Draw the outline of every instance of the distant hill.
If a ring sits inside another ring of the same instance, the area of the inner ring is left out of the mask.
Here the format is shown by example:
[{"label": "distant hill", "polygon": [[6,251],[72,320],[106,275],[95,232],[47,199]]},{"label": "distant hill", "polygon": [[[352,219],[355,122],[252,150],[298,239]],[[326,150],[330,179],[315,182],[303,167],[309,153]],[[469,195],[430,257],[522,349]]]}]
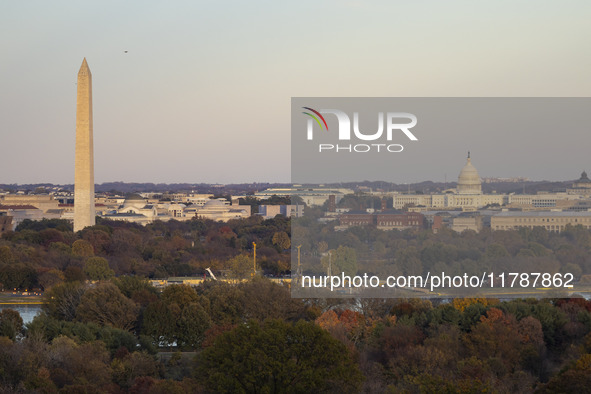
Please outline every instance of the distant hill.
[{"label": "distant hill", "polygon": [[[96,191],[104,193],[110,192],[121,194],[150,192],[165,193],[190,192],[208,194],[235,194],[249,194],[269,188],[282,188],[291,187],[291,184],[283,183],[250,183],[236,184],[176,183],[170,184],[160,183],[108,182],[96,185]],[[456,182],[438,182],[426,181],[408,184],[400,184],[378,181],[363,181],[361,182],[352,182],[327,184],[323,187],[347,188],[357,191],[363,191],[408,192],[422,194],[437,193],[457,186]],[[566,188],[571,187],[574,181],[553,182],[549,181],[528,181],[524,182],[511,182],[483,183],[483,193],[518,193],[534,194],[541,191],[552,192],[565,191]],[[38,184],[0,184],[0,191],[14,192],[19,191],[32,192],[44,190],[49,191],[74,191],[74,184],[58,185],[46,183]]]}]

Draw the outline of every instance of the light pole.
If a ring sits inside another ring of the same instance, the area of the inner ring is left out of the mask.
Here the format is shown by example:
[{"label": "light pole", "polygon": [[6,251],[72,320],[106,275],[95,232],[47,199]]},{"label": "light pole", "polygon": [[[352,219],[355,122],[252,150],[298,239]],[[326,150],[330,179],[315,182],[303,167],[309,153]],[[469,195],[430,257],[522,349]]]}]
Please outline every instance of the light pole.
[{"label": "light pole", "polygon": [[298,245],[300,246],[297,246],[298,256],[298,262],[296,274],[299,275],[301,275],[301,270],[300,253],[300,249],[302,245]]},{"label": "light pole", "polygon": [[253,279],[256,275],[256,243],[254,242],[252,242],[254,248],[253,259]]},{"label": "light pole", "polygon": [[298,247],[297,245],[298,259],[296,274],[296,278],[298,281],[300,277],[301,278],[302,273],[301,270],[300,253],[300,249],[302,245],[299,245]]}]

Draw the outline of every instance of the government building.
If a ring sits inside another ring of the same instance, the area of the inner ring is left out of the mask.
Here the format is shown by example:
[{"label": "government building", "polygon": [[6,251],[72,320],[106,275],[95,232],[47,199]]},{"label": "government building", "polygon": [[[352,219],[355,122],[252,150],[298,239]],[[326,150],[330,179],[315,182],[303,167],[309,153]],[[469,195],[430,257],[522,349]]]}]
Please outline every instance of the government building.
[{"label": "government building", "polygon": [[413,211],[451,210],[474,211],[484,208],[497,207],[531,210],[545,210],[552,209],[565,210],[569,209],[581,211],[591,208],[591,204],[584,203],[591,197],[591,182],[584,171],[580,179],[574,183],[572,188],[562,192],[555,193],[543,192],[535,194],[483,194],[482,189],[482,182],[477,170],[471,160],[470,153],[468,153],[467,162],[460,172],[456,189],[447,189],[441,193],[420,195],[416,194],[393,194],[393,208],[398,209],[406,209]]},{"label": "government building", "polygon": [[491,217],[491,230],[514,230],[520,228],[527,228],[532,229],[535,227],[541,227],[551,232],[560,232],[564,230],[567,225],[575,226],[580,225],[587,229],[591,229],[591,212],[581,212],[549,211],[539,211],[517,212],[505,211]]}]

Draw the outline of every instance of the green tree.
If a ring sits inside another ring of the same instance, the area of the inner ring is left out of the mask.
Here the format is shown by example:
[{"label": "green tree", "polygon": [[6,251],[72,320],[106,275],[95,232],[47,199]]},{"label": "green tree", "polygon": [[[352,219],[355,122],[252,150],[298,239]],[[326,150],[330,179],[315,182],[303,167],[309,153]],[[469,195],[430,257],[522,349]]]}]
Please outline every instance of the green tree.
[{"label": "green tree", "polygon": [[220,392],[279,392],[283,391],[302,392],[358,392],[362,379],[361,373],[344,345],[314,323],[301,321],[293,325],[280,320],[268,320],[261,324],[253,320],[217,337],[213,345],[202,352],[198,360],[198,375],[209,390]]},{"label": "green tree", "polygon": [[5,309],[0,311],[0,336],[5,336],[11,339],[11,340],[15,340],[23,331],[23,321],[18,311],[11,309]]},{"label": "green tree", "polygon": [[170,345],[174,343],[181,348],[197,348],[203,340],[206,331],[211,325],[211,320],[203,304],[207,304],[207,300],[199,296],[191,287],[184,285],[174,285],[166,287],[161,296],[161,300],[152,303],[147,306],[143,318],[142,333],[151,337],[157,344]]},{"label": "green tree", "polygon": [[103,280],[111,278],[114,276],[114,272],[109,266],[108,262],[105,258],[99,257],[89,257],[86,261],[84,268],[84,272],[90,280]]},{"label": "green tree", "polygon": [[202,377],[207,388],[217,392],[358,392],[362,381],[362,375],[344,345],[318,326],[309,322],[301,321],[293,325],[280,320],[268,320],[262,323],[252,320],[216,337],[215,344],[202,352],[198,359],[198,376]]},{"label": "green tree", "polygon": [[200,346],[205,337],[205,332],[211,327],[211,320],[204,308],[200,303],[194,302],[184,306],[176,323],[176,337],[177,345],[181,348],[189,348],[194,349]]},{"label": "green tree", "polygon": [[142,335],[146,336],[152,339],[156,346],[169,346],[173,344],[175,340],[175,314],[179,313],[176,311],[172,311],[165,302],[158,300],[158,301],[150,303],[146,308],[143,315],[141,331]]},{"label": "green tree", "polygon": [[152,285],[148,279],[137,276],[121,276],[111,281],[121,290],[124,295],[140,305],[145,307],[150,303],[156,301],[157,299],[158,290]]},{"label": "green tree", "polygon": [[496,259],[505,257],[509,256],[509,254],[507,250],[503,244],[497,243],[493,243],[487,247],[485,254],[486,258],[491,259]]},{"label": "green tree", "polygon": [[0,264],[9,264],[13,262],[14,260],[14,256],[9,246],[3,245],[4,246],[0,246]]},{"label": "green tree", "polygon": [[[235,324],[243,321],[243,319],[246,301],[244,291],[240,288],[224,282],[216,282],[203,289],[203,296],[207,299],[209,314],[214,324],[221,326],[225,326]],[[206,286],[200,286],[200,291],[201,289]]]},{"label": "green tree", "polygon": [[328,254],[322,258],[321,262],[326,271],[330,265],[332,275],[341,275],[341,273],[350,276],[356,275],[358,270],[357,261],[357,255],[355,249],[344,246],[340,246],[335,250],[329,251],[330,257]]}]

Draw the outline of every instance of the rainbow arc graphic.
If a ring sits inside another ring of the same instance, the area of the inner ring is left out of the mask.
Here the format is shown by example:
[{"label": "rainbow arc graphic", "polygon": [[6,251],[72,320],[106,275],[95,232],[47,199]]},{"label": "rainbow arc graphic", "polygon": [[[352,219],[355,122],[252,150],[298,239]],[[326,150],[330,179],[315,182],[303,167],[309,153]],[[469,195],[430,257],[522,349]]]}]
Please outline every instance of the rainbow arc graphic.
[{"label": "rainbow arc graphic", "polygon": [[[306,112],[302,112],[302,113],[307,115],[314,119],[317,122],[321,129],[326,129],[328,132],[328,128],[327,123],[323,116],[317,111],[311,108],[307,107],[301,107],[303,108],[312,112],[313,113]],[[319,121],[322,120],[322,123]]]}]

